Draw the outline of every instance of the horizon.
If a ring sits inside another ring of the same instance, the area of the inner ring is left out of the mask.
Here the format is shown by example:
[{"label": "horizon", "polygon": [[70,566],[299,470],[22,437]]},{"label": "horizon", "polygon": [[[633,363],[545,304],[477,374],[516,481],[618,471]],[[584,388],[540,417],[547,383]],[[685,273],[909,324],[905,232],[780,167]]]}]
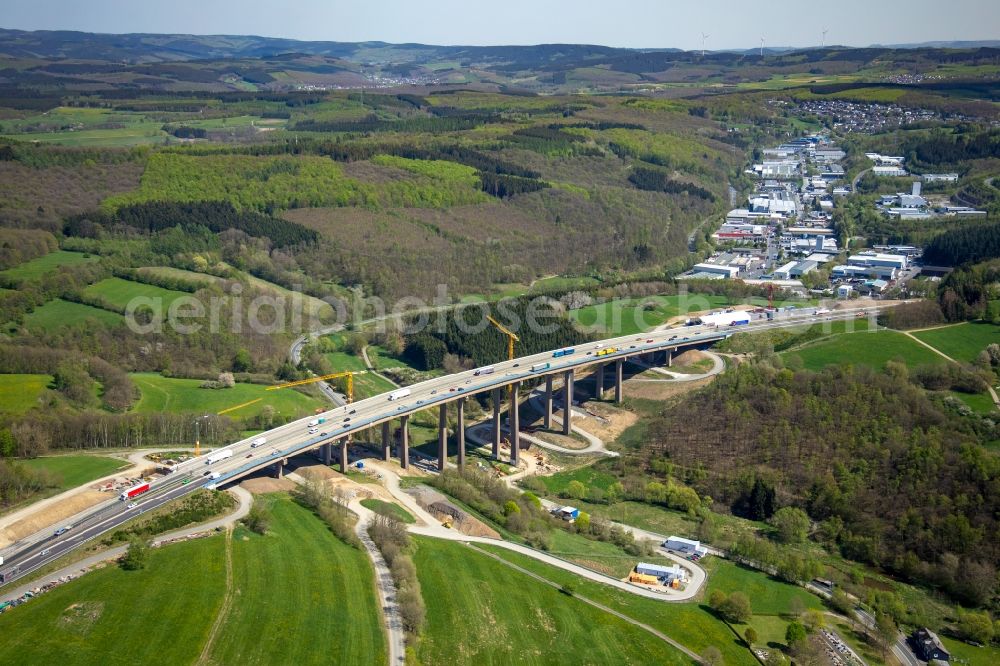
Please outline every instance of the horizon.
[{"label": "horizon", "polygon": [[[735,1],[713,2],[698,6],[671,7],[655,0],[628,0],[609,18],[606,3],[596,0],[578,0],[568,12],[565,3],[510,0],[500,14],[472,11],[456,0],[417,3],[392,0],[361,5],[315,0],[301,0],[294,14],[263,1],[200,3],[193,0],[177,0],[168,7],[152,6],[137,7],[122,0],[96,0],[83,6],[67,0],[13,0],[5,15],[5,29],[32,31],[68,31],[107,34],[130,34],[220,36],[249,36],[312,42],[376,42],[446,46],[532,46],[546,44],[589,45],[640,50],[663,49],[725,51],[758,49],[762,39],[765,49],[804,49],[831,46],[857,48],[942,42],[996,41],[1000,37],[1000,13],[976,0],[955,0],[946,14],[931,0],[871,4],[858,0],[845,0],[834,12],[806,6],[774,15]],[[844,17],[860,17],[850,29],[843,27]]]}]

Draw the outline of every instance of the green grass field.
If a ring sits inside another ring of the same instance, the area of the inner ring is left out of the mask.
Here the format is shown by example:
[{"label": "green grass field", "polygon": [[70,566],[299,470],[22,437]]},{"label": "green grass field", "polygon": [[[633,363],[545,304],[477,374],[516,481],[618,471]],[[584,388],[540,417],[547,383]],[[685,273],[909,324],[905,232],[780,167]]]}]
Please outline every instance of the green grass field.
[{"label": "green grass field", "polygon": [[216,276],[177,268],[169,267],[158,266],[154,267],[143,267],[136,270],[140,274],[156,277],[183,280],[193,285],[202,286],[209,286],[224,282],[224,279]]},{"label": "green grass field", "polygon": [[267,406],[273,407],[277,415],[298,418],[312,413],[316,408],[325,405],[322,401],[291,389],[267,391],[265,386],[239,383],[228,389],[215,389],[199,388],[203,381],[194,379],[167,378],[153,373],[136,373],[129,375],[143,394],[133,410],[140,412],[188,412],[217,413],[259,399],[251,404],[225,413],[232,418],[249,418],[258,414]]},{"label": "green grass field", "polygon": [[233,554],[236,597],[211,652],[209,663],[224,664],[341,664],[385,663],[386,648],[375,591],[373,569],[365,553],[338,540],[319,519],[283,494],[255,498],[270,505],[272,517],[269,533],[263,537],[241,529],[234,533]]},{"label": "green grass field", "polygon": [[17,654],[19,663],[30,664],[195,663],[225,595],[224,542],[222,537],[214,536],[151,551],[145,570],[130,572],[111,566],[90,573],[76,581],[61,586],[22,606],[0,615],[0,629],[4,636],[5,654]]},{"label": "green grass field", "polygon": [[44,392],[53,379],[51,375],[33,374],[0,374],[0,412],[21,414],[38,405],[38,399]]},{"label": "green grass field", "polygon": [[803,588],[776,580],[764,573],[741,566],[729,561],[713,557],[704,561],[704,565],[708,572],[708,579],[706,587],[706,595],[717,589],[729,594],[736,591],[743,591],[751,600],[754,614],[767,615],[777,615],[790,612],[792,598],[797,598],[801,601],[803,608],[823,608],[820,599]]},{"label": "green grass field", "polygon": [[561,529],[552,530],[552,545],[548,552],[553,555],[576,563],[586,567],[617,578],[625,578],[640,560],[665,565],[672,565],[673,561],[660,556],[651,556],[639,557],[628,554],[612,543],[593,540]]},{"label": "green grass field", "polygon": [[683,654],[642,629],[566,595],[462,544],[418,537],[415,561],[427,610],[427,622],[417,653],[421,662],[429,664],[599,664],[683,664],[691,662]]},{"label": "green grass field", "polygon": [[952,663],[959,663],[965,666],[994,666],[1000,662],[1000,650],[991,646],[978,647],[938,634],[945,646],[952,654]]},{"label": "green grass field", "polygon": [[124,324],[124,317],[117,313],[87,305],[59,299],[55,299],[44,304],[25,316],[24,323],[28,329],[52,330],[64,326],[82,324],[88,322],[109,327]]},{"label": "green grass field", "polygon": [[787,359],[795,355],[800,358],[805,369],[818,370],[828,365],[846,363],[881,368],[888,360],[901,359],[911,368],[919,365],[945,361],[940,356],[900,333],[888,330],[880,330],[876,332],[866,332],[836,335],[818,341],[812,344],[782,354]]},{"label": "green grass field", "polygon": [[[639,298],[617,299],[569,311],[569,315],[582,326],[615,335],[629,335],[645,331],[662,324],[673,317],[690,312],[696,312],[724,307],[742,302],[723,296],[689,294],[690,295],[654,296]],[[756,305],[767,304],[763,299],[750,299]]]},{"label": "green grass field", "polygon": [[404,523],[411,524],[415,523],[415,518],[400,505],[375,498],[361,499],[361,505],[380,514],[391,516]]},{"label": "green grass field", "polygon": [[192,295],[186,292],[167,289],[161,287],[115,277],[111,277],[100,281],[88,286],[83,292],[87,296],[100,299],[115,308],[125,309],[133,299],[140,298],[153,299],[153,303],[159,303],[160,311],[165,314],[172,303],[179,298]]},{"label": "green grass field", "polygon": [[912,333],[915,337],[939,350],[957,361],[973,362],[976,358],[989,344],[1000,343],[1000,327],[989,323],[976,322],[960,324]]},{"label": "green grass field", "polygon": [[[285,497],[265,497],[272,506],[272,529],[263,537],[238,529],[233,535],[233,602],[210,651],[208,663],[226,664],[323,663],[379,663],[385,660],[385,640],[381,630],[371,567],[365,555],[337,540],[317,518]],[[0,616],[0,629],[5,635],[5,648],[25,664],[197,663],[226,595],[225,542],[221,535],[151,550],[146,568],[130,573],[109,565]],[[302,640],[302,630],[306,629],[311,640]],[[308,562],[308,566],[294,566],[294,562]]]},{"label": "green grass field", "polygon": [[[715,646],[722,652],[726,666],[756,666],[758,662],[722,621],[716,618],[701,602],[679,603],[666,603],[635,596],[599,583],[585,580],[574,574],[537,561],[532,558],[493,545],[483,544],[475,547],[492,553],[559,584],[569,583],[574,586],[576,593],[603,604],[634,619],[648,624],[672,637],[686,647],[700,654],[709,646]],[[610,663],[623,663],[620,659]],[[648,663],[647,659],[637,663]]]},{"label": "green grass field", "polygon": [[62,266],[72,266],[99,261],[99,256],[76,252],[58,250],[19,265],[1,272],[0,276],[8,277],[18,282],[40,278],[44,275],[55,272]]},{"label": "green grass field", "polygon": [[75,488],[94,480],[114,473],[118,470],[130,467],[129,463],[119,459],[102,456],[80,455],[61,455],[36,458],[20,461],[24,466],[34,470],[44,470],[54,475],[61,480],[60,490]]}]

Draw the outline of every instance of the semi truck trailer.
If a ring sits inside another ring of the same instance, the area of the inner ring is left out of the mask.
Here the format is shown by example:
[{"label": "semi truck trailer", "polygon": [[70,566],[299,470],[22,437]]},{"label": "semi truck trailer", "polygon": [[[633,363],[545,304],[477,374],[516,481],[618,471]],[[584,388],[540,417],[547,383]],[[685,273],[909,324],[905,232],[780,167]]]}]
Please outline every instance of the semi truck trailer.
[{"label": "semi truck trailer", "polygon": [[121,493],[119,497],[119,501],[126,501],[146,492],[150,490],[150,483],[143,483],[143,484],[136,486]]},{"label": "semi truck trailer", "polygon": [[206,464],[210,465],[215,463],[226,459],[232,457],[234,451],[227,449],[223,450],[217,451],[209,455],[206,460]]}]

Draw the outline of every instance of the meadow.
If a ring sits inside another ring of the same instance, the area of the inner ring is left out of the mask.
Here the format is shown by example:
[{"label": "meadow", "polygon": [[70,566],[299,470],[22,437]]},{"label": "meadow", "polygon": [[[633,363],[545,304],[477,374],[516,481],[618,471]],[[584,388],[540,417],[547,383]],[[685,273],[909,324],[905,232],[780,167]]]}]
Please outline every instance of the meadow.
[{"label": "meadow", "polygon": [[[318,518],[283,495],[256,498],[271,505],[272,521],[268,534],[262,537],[239,527],[232,536],[232,587],[227,589],[225,536],[217,535],[151,550],[144,570],[125,571],[114,565],[99,569],[0,616],[0,630],[5,634],[5,647],[23,663],[101,664],[150,663],[196,663],[204,650],[209,663],[271,664],[276,663],[379,663],[385,660],[385,642],[380,622],[371,567],[365,554],[337,540]],[[234,600],[223,617],[219,618],[227,592]],[[215,620],[221,621],[213,643],[206,645]],[[308,628],[310,640],[302,640],[301,629]],[[296,562],[308,562],[310,566],[288,566]]]},{"label": "meadow", "polygon": [[39,399],[52,381],[52,375],[34,374],[0,374],[0,412],[16,414],[21,414],[39,405]]},{"label": "meadow", "polygon": [[836,335],[824,338],[814,343],[782,353],[788,362],[796,358],[800,359],[803,367],[810,370],[818,370],[828,365],[847,362],[856,365],[865,365],[879,369],[889,360],[901,359],[908,367],[913,368],[919,365],[943,361],[940,356],[899,332],[887,330],[874,331]]},{"label": "meadow", "polygon": [[1000,326],[984,322],[966,322],[960,324],[913,332],[914,336],[957,361],[971,363],[990,344],[1000,344]]},{"label": "meadow", "polygon": [[272,517],[268,533],[262,536],[240,529],[233,534],[233,590],[236,595],[209,655],[209,664],[330,664],[385,663],[386,647],[375,590],[374,572],[366,554],[338,540],[316,516],[284,495],[265,495],[254,498],[269,507]]},{"label": "meadow", "polygon": [[108,327],[116,326],[124,323],[124,317],[118,313],[95,307],[65,300],[55,299],[44,304],[25,316],[24,323],[29,330],[34,329],[48,331],[64,326],[86,324],[95,324]]},{"label": "meadow", "polygon": [[216,389],[200,388],[202,380],[163,377],[153,373],[134,373],[129,375],[141,392],[141,397],[133,409],[142,413],[160,412],[181,413],[185,412],[218,413],[225,410],[226,415],[235,418],[251,418],[258,415],[268,406],[274,409],[276,417],[298,418],[312,413],[315,409],[324,405],[323,401],[292,389],[284,389],[269,391],[263,385],[239,383],[229,389]]},{"label": "meadow", "polygon": [[636,620],[646,623],[672,637],[686,647],[700,654],[709,646],[716,646],[722,654],[725,664],[732,666],[752,666],[759,664],[732,631],[701,602],[679,603],[671,604],[635,596],[599,583],[585,580],[576,575],[540,562],[530,557],[488,544],[482,544],[475,547],[494,554],[560,585],[571,584],[578,595],[603,604]]},{"label": "meadow", "polygon": [[7,278],[19,283],[28,280],[33,280],[57,271],[61,266],[72,266],[99,261],[99,256],[82,253],[59,250],[0,272],[0,276]]},{"label": "meadow", "polygon": [[65,490],[78,487],[89,482],[112,474],[121,469],[128,468],[130,464],[120,459],[103,456],[81,455],[58,455],[23,460],[19,463],[35,471],[44,470],[53,475],[60,481],[59,490]]},{"label": "meadow", "polygon": [[567,595],[462,544],[417,537],[415,561],[427,610],[426,624],[417,655],[423,663],[559,664],[570,663],[636,663],[687,664],[690,660],[674,648],[641,629]]},{"label": "meadow", "polygon": [[160,310],[165,314],[173,302],[182,297],[191,296],[188,292],[167,289],[157,286],[115,277],[110,277],[90,285],[83,290],[83,295],[95,301],[107,304],[107,309],[115,311],[127,311],[130,302],[137,298],[152,299],[152,303],[158,303]]}]

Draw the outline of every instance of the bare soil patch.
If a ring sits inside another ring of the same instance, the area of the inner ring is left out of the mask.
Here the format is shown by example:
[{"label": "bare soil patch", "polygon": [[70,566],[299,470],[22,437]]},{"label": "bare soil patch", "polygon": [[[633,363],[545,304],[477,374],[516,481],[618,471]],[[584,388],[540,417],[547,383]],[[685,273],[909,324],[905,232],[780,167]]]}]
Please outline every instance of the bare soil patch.
[{"label": "bare soil patch", "polygon": [[89,489],[72,495],[61,501],[34,512],[30,515],[0,530],[0,547],[5,547],[11,543],[31,535],[47,527],[65,520],[76,514],[112,497],[111,494]]},{"label": "bare soil patch", "polygon": [[577,423],[582,429],[606,442],[614,441],[626,429],[638,421],[638,415],[632,412],[626,411],[606,403],[587,402],[584,406],[587,411],[596,414],[598,418],[590,418]]},{"label": "bare soil patch", "polygon": [[667,400],[700,388],[711,382],[713,377],[687,382],[654,381],[636,382],[626,382],[624,385],[626,397],[655,400]]},{"label": "bare soil patch", "polygon": [[262,494],[278,492],[286,492],[294,489],[296,485],[293,481],[285,478],[280,479],[268,478],[256,478],[243,481],[238,485],[253,494]]}]

